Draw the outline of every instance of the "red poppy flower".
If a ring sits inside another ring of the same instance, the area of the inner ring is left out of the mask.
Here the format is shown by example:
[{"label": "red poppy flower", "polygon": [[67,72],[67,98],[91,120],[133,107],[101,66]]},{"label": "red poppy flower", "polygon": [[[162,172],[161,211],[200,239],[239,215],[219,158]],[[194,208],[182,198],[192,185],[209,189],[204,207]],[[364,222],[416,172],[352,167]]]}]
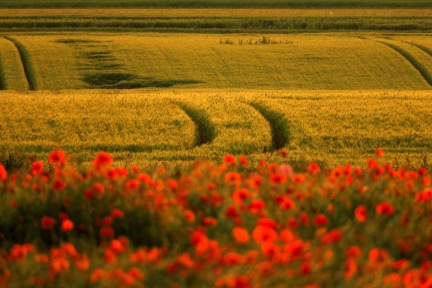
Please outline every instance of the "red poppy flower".
[{"label": "red poppy flower", "polygon": [[140,181],[136,179],[130,179],[132,180],[128,180],[125,185],[125,189],[128,191],[134,191],[138,189],[140,185]]},{"label": "red poppy flower", "polygon": [[87,189],[84,193],[84,197],[90,200],[94,199],[94,194],[92,190],[93,189]]},{"label": "red poppy flower", "polygon": [[202,222],[203,225],[207,227],[212,226],[218,225],[217,224],[217,219],[216,219],[212,217],[205,217]]},{"label": "red poppy flower", "polygon": [[55,191],[59,191],[66,188],[67,186],[67,184],[61,180],[59,179],[57,179],[54,181],[53,188]]},{"label": "red poppy flower", "polygon": [[302,174],[295,174],[297,175],[293,176],[292,180],[297,184],[299,184],[303,183],[306,179],[306,177]]},{"label": "red poppy flower", "polygon": [[225,183],[236,183],[240,181],[241,181],[241,175],[239,173],[235,172],[230,172],[225,175]]},{"label": "red poppy flower", "polygon": [[110,227],[104,227],[100,229],[100,237],[103,238],[113,238],[114,236],[114,230]]},{"label": "red poppy flower", "polygon": [[358,246],[351,246],[347,248],[346,252],[346,256],[349,258],[357,258],[361,256],[362,255],[362,251],[360,247]]},{"label": "red poppy flower", "polygon": [[103,270],[99,268],[96,269],[91,273],[90,278],[92,282],[97,282],[102,278],[103,278],[105,274],[104,270]]},{"label": "red poppy flower", "polygon": [[74,226],[74,224],[71,220],[67,219],[63,220],[61,225],[61,229],[66,232],[72,230]]},{"label": "red poppy flower", "polygon": [[94,185],[93,183],[93,189],[100,194],[103,194],[105,192],[105,188],[99,183],[95,183]]},{"label": "red poppy flower", "polygon": [[270,179],[272,182],[273,183],[278,184],[282,184],[286,182],[287,178],[288,177],[284,174],[278,173],[274,173],[270,175]]},{"label": "red poppy flower", "polygon": [[239,163],[240,163],[245,167],[247,167],[249,165],[249,161],[247,159],[244,155],[241,155],[239,158]]},{"label": "red poppy flower", "polygon": [[0,162],[0,181],[5,181],[7,178],[7,173],[3,165]]},{"label": "red poppy flower", "polygon": [[356,273],[358,268],[357,265],[356,260],[355,262],[354,258],[348,258],[345,263],[345,271],[344,275],[345,279],[349,279]]},{"label": "red poppy flower", "polygon": [[314,175],[320,172],[321,170],[318,164],[316,163],[312,163],[310,164],[309,164],[307,169],[310,173]]},{"label": "red poppy flower", "polygon": [[233,200],[238,204],[240,205],[243,204],[243,200],[249,197],[250,197],[250,193],[247,189],[243,188],[243,189],[236,190],[232,195]]},{"label": "red poppy flower", "polygon": [[290,210],[295,208],[296,206],[295,202],[289,198],[287,197],[283,197],[283,199],[279,204],[280,208],[282,208],[284,210]]},{"label": "red poppy flower", "polygon": [[184,213],[186,220],[191,223],[194,222],[195,222],[195,215],[192,211],[188,210],[187,209]]},{"label": "red poppy flower", "polygon": [[384,156],[384,152],[381,148],[377,148],[375,154],[379,157],[380,157]]},{"label": "red poppy flower", "polygon": [[112,217],[117,218],[122,218],[123,216],[123,212],[121,210],[114,208],[111,213]]},{"label": "red poppy flower", "polygon": [[51,229],[53,226],[55,222],[56,221],[52,218],[47,216],[44,216],[41,221],[41,224],[42,228],[47,229]]},{"label": "red poppy flower", "polygon": [[258,226],[253,230],[252,235],[252,236],[255,241],[255,242],[260,243],[268,241],[272,242],[277,240],[278,239],[278,235],[275,230],[269,227],[265,226]]},{"label": "red poppy flower", "polygon": [[378,214],[382,214],[391,215],[394,213],[394,208],[390,203],[386,202],[382,202],[376,206],[376,211]]},{"label": "red poppy flower", "polygon": [[342,232],[338,229],[333,229],[322,237],[321,240],[322,243],[326,243],[327,244],[339,242],[339,241],[342,237]]},{"label": "red poppy flower", "polygon": [[310,262],[306,261],[302,263],[300,267],[301,274],[306,275],[310,274],[312,270],[312,266],[311,266]]},{"label": "red poppy flower", "polygon": [[235,218],[239,217],[239,212],[238,214],[237,210],[235,206],[228,206],[225,215],[228,218]]},{"label": "red poppy flower", "polygon": [[94,167],[99,168],[106,166],[111,165],[113,161],[113,159],[109,153],[105,152],[98,152],[97,156],[96,157],[93,161],[93,163]]},{"label": "red poppy flower", "polygon": [[367,219],[367,210],[365,206],[364,205],[359,205],[355,210],[355,214],[354,212],[356,219],[360,222],[365,222]]},{"label": "red poppy flower", "polygon": [[272,242],[270,242],[266,241],[268,242],[263,242],[261,246],[261,250],[262,254],[266,257],[272,257],[275,255],[279,254],[281,249],[280,247]]},{"label": "red poppy flower", "polygon": [[31,169],[31,173],[34,175],[38,174],[43,172],[43,164],[41,162],[37,161],[36,161],[32,164]]},{"label": "red poppy flower", "polygon": [[63,165],[65,162],[65,152],[61,150],[55,150],[50,153],[48,160],[49,163],[55,165]]},{"label": "red poppy flower", "polygon": [[236,160],[235,156],[230,154],[225,156],[224,155],[223,162],[232,166],[235,166]]},{"label": "red poppy flower", "polygon": [[296,239],[296,235],[290,230],[289,229],[285,229],[280,232],[280,239],[284,242],[291,242],[295,240]]},{"label": "red poppy flower", "polygon": [[284,246],[284,252],[288,254],[291,258],[296,259],[297,259],[303,255],[304,249],[304,244],[302,240],[296,240],[289,243]]},{"label": "red poppy flower", "polygon": [[313,223],[315,224],[313,225],[320,226],[325,225],[329,222],[327,218],[324,214],[320,214],[316,216]]},{"label": "red poppy flower", "polygon": [[250,237],[249,233],[246,229],[238,227],[235,227],[232,231],[232,235],[233,235],[237,243],[243,244],[248,242],[250,241]]},{"label": "red poppy flower", "polygon": [[387,250],[383,249],[375,248],[373,249],[371,249],[368,256],[369,256],[369,261],[372,262],[382,262],[389,258]]},{"label": "red poppy flower", "polygon": [[302,212],[300,215],[300,220],[302,223],[302,224],[306,226],[309,225],[309,217],[306,213]]}]

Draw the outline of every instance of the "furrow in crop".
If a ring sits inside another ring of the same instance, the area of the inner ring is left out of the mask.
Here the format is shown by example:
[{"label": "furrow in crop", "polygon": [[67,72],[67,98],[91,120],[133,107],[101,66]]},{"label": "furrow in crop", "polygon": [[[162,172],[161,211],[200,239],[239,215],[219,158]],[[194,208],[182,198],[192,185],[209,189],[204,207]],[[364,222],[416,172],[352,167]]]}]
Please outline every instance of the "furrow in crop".
[{"label": "furrow in crop", "polygon": [[410,44],[417,47],[418,48],[422,50],[426,53],[432,57],[432,50],[429,48],[422,45],[410,42],[408,43]]},{"label": "furrow in crop", "polygon": [[37,90],[37,85],[36,80],[31,62],[30,56],[25,46],[21,43],[15,39],[8,37],[3,37],[7,40],[12,42],[16,47],[19,53],[24,70],[28,83],[30,90],[34,91]]},{"label": "furrow in crop", "polygon": [[6,79],[2,63],[2,59],[1,54],[0,52],[0,90],[7,90]]},{"label": "furrow in crop", "polygon": [[202,145],[211,143],[215,137],[215,128],[213,124],[209,119],[209,118],[204,111],[195,108],[188,105],[183,102],[175,102],[181,110],[182,109],[195,124],[196,126],[196,146],[200,146]]},{"label": "furrow in crop", "polygon": [[387,46],[391,48],[397,52],[411,63],[414,68],[419,71],[419,72],[429,85],[432,87],[432,76],[429,72],[427,68],[419,61],[412,54],[398,46],[387,42],[377,40],[376,42],[380,43]]},{"label": "furrow in crop", "polygon": [[269,109],[263,105],[255,102],[247,103],[260,113],[269,123],[271,127],[272,139],[274,149],[277,150],[282,148],[289,143],[290,134],[289,127],[287,120],[284,118],[283,114]]}]

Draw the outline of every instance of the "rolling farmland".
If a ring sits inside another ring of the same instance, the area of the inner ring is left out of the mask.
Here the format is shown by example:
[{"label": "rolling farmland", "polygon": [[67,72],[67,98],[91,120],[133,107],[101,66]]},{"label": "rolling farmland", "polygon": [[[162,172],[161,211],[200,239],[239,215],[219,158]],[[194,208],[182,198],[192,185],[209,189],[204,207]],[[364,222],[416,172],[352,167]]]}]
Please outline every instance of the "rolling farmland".
[{"label": "rolling farmland", "polygon": [[0,13],[0,287],[130,287],[134,288],[187,287],[248,288],[375,288],[432,288],[432,209],[432,1],[426,0],[242,0],[1,0]]},{"label": "rolling farmland", "polygon": [[[12,64],[10,59],[4,63],[3,81],[19,81],[7,78],[18,77],[10,74],[21,74],[21,82],[25,80],[22,71],[24,66],[31,90],[118,89],[146,88],[150,87],[203,88],[215,88],[309,90],[423,90],[432,88],[432,56],[415,45],[432,46],[432,41],[428,38],[407,38],[401,41],[388,37],[344,35],[331,34],[327,35],[271,35],[265,36],[254,34],[247,35],[233,34],[229,35],[171,34],[141,34],[111,35],[103,33],[87,34],[71,33],[55,35],[22,35],[6,36],[2,42],[4,53],[12,53],[15,59],[16,70],[7,74],[7,66]],[[14,85],[24,85],[18,83],[6,88],[14,91]],[[19,60],[19,49],[23,55],[21,64]],[[263,38],[273,42],[262,44]]]},{"label": "rolling farmland", "polygon": [[[94,152],[101,150],[113,153],[121,165],[139,164],[143,167],[152,167],[161,163],[180,168],[200,158],[220,159],[226,153],[251,155],[251,162],[262,158],[278,160],[280,149],[286,150],[293,166],[304,169],[307,161],[317,161],[325,168],[348,163],[362,164],[379,145],[388,151],[387,159],[397,166],[409,162],[412,166],[428,165],[430,143],[429,124],[416,116],[420,110],[425,120],[431,112],[427,109],[432,83],[432,39],[426,34],[415,35],[367,33],[246,34],[156,33],[126,33],[97,32],[85,33],[75,31],[69,32],[6,33],[0,40],[1,88],[8,91],[0,99],[3,114],[0,158],[10,166],[21,165],[28,155],[43,158],[52,150],[60,148],[75,156],[77,163],[87,164]],[[32,103],[23,108],[19,103]]]}]

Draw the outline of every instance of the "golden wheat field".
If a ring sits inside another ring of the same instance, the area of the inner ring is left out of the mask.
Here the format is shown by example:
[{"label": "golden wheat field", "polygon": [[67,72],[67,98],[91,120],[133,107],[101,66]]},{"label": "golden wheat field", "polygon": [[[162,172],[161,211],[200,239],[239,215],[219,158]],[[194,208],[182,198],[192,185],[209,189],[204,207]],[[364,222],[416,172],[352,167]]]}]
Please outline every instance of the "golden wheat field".
[{"label": "golden wheat field", "polygon": [[79,92],[39,92],[24,94],[9,92],[0,98],[0,104],[3,120],[0,125],[2,136],[0,150],[44,159],[52,149],[62,149],[75,156],[77,163],[86,164],[95,152],[101,150],[111,152],[119,165],[138,165],[149,168],[163,163],[169,166],[185,166],[200,158],[208,158],[216,161],[226,154],[247,155],[254,163],[260,159],[276,161],[281,158],[280,150],[285,150],[289,161],[300,168],[308,161],[319,162],[324,168],[351,163],[361,166],[374,152],[377,146],[386,150],[386,160],[397,166],[408,163],[414,166],[428,165],[432,143],[430,132],[432,118],[431,93],[427,91],[402,92],[398,91],[377,92],[357,91],[327,91],[211,90],[157,91],[155,87],[152,91],[140,92],[85,91]]}]

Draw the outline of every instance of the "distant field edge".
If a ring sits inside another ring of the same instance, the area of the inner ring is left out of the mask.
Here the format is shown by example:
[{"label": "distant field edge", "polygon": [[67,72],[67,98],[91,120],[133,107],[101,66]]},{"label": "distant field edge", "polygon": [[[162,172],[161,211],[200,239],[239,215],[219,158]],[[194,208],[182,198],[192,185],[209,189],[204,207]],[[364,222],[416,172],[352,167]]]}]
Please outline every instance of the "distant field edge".
[{"label": "distant field edge", "polygon": [[432,2],[425,0],[415,0],[411,1],[395,0],[383,0],[379,1],[365,0],[350,1],[342,0],[311,0],[307,1],[291,0],[276,0],[270,1],[258,0],[247,0],[243,1],[225,0],[214,1],[210,0],[191,0],[187,1],[173,0],[158,1],[152,0],[126,0],[121,2],[113,0],[68,0],[45,0],[41,1],[27,0],[5,0],[0,2],[0,8],[74,8],[97,7],[130,8],[137,8],[141,7],[150,8],[306,8],[304,9],[313,8],[417,8],[432,7]]}]

